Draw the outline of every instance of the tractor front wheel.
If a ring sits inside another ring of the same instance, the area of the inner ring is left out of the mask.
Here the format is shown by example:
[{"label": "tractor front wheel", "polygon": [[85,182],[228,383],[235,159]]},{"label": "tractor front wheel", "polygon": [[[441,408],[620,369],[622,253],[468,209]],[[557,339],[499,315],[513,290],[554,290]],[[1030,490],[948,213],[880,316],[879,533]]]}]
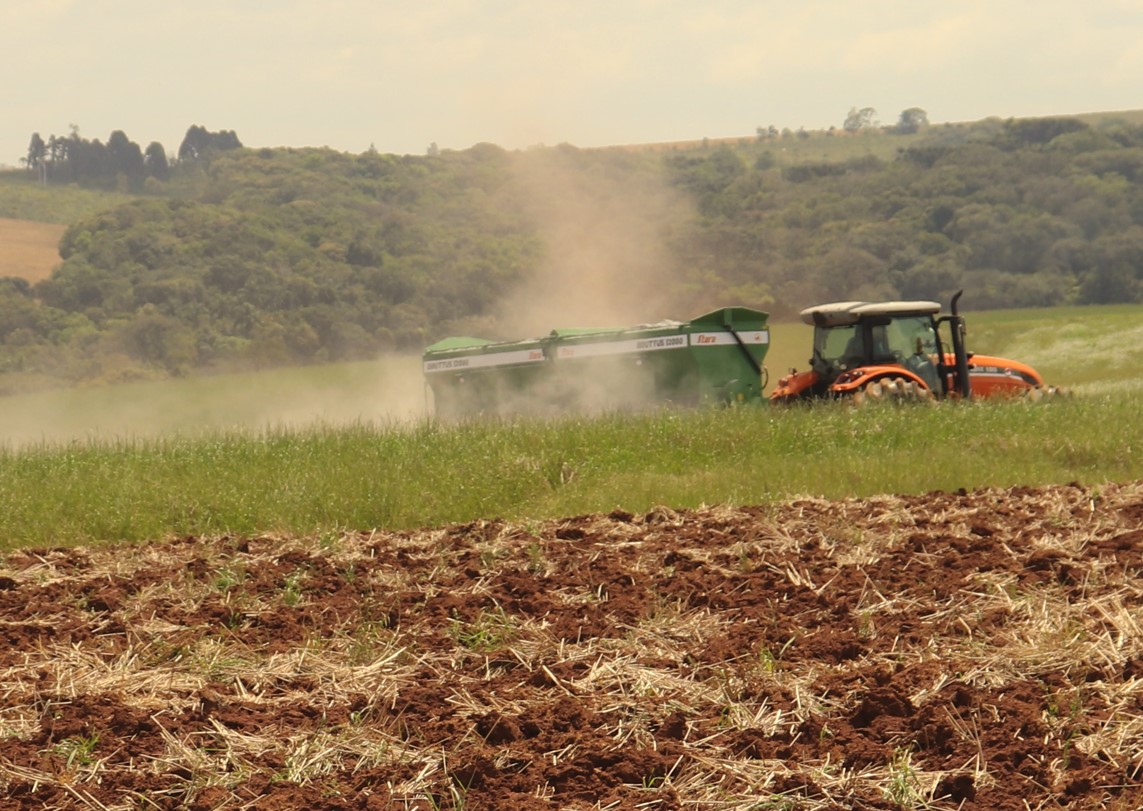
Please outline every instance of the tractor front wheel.
[{"label": "tractor front wheel", "polygon": [[875,379],[852,394],[852,400],[855,405],[861,405],[874,402],[895,402],[933,401],[933,395],[931,390],[913,380],[901,377]]}]

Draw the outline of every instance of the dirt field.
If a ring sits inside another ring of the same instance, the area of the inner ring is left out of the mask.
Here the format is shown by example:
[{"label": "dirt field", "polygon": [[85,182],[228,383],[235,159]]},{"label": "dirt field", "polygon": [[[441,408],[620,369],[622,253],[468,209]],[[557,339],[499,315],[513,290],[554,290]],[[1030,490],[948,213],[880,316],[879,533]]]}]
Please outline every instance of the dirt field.
[{"label": "dirt field", "polygon": [[13,277],[24,278],[33,283],[49,276],[51,272],[61,261],[58,251],[58,243],[67,227],[61,225],[4,218],[0,218],[0,277]]},{"label": "dirt field", "polygon": [[0,785],[7,809],[619,809],[1120,809],[1143,808],[1143,487],[1142,482],[1098,488],[1019,489],[840,502],[803,500],[774,507],[587,516],[536,524],[479,523],[416,533],[344,533],[305,538],[191,538],[133,548],[18,551],[0,562]]}]

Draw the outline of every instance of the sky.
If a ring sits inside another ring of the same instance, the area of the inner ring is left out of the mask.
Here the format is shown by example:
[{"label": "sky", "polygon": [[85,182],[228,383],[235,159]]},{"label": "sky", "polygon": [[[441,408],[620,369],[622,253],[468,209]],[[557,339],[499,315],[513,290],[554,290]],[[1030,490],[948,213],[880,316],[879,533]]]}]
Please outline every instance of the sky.
[{"label": "sky", "polygon": [[753,135],[758,127],[822,129],[841,126],[851,108],[874,107],[879,121],[891,125],[905,108],[920,107],[936,122],[1143,109],[1143,0],[860,0],[243,0],[0,0],[0,164],[19,165],[33,133],[105,140],[117,129],[144,148],[156,140],[173,156],[190,126],[235,131],[245,147],[329,147],[340,151],[424,154],[430,145],[458,150],[486,141],[510,149],[565,143],[585,147]]}]

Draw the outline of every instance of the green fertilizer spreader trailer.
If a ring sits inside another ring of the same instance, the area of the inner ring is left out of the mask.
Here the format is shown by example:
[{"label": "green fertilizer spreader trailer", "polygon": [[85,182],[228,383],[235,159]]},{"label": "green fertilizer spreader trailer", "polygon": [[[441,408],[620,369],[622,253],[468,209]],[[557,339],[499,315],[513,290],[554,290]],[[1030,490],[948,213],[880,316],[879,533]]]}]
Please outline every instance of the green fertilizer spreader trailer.
[{"label": "green fertilizer spreader trailer", "polygon": [[437,416],[452,417],[528,412],[551,413],[573,410],[599,411],[660,405],[726,405],[761,402],[766,373],[763,362],[769,346],[768,313],[743,307],[728,307],[712,311],[687,322],[669,321],[620,329],[556,329],[543,338],[500,343],[476,338],[448,337],[428,347],[423,354],[423,370]]}]

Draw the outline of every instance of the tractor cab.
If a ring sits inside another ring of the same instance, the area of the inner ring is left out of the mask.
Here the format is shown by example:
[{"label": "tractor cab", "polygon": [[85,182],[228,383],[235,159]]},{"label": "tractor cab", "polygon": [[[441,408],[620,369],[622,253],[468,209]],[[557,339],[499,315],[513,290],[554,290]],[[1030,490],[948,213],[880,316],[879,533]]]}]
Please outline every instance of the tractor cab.
[{"label": "tractor cab", "polygon": [[779,380],[769,399],[776,403],[808,398],[841,397],[934,397],[1016,396],[1044,390],[1044,381],[1035,370],[1016,360],[968,353],[965,343],[965,322],[956,309],[960,292],[951,299],[951,314],[942,315],[940,304],[934,301],[840,302],[810,307],[800,312],[803,322],[814,327],[813,352],[808,371],[794,371]]},{"label": "tractor cab", "polygon": [[822,382],[833,383],[846,372],[869,366],[898,365],[908,369],[932,390],[940,389],[940,380],[935,359],[942,355],[934,316],[940,312],[940,305],[933,301],[872,303],[854,302],[829,305],[802,311],[803,320],[815,327],[811,367]]}]

